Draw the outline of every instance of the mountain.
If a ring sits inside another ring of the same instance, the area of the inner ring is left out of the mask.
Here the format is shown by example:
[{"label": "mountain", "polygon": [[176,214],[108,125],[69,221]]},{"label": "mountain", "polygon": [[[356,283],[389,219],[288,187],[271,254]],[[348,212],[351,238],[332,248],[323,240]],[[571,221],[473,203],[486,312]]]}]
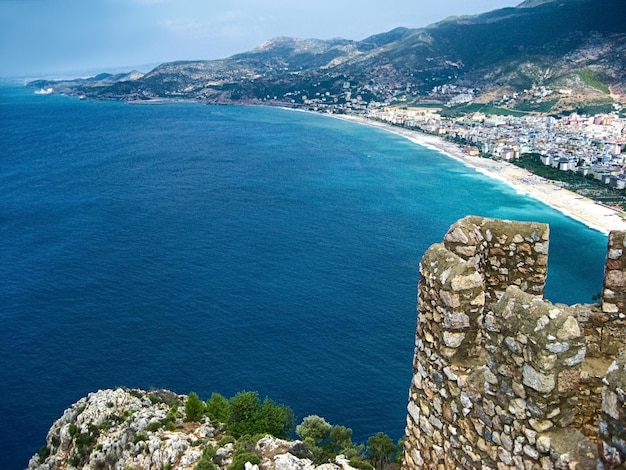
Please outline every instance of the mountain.
[{"label": "mountain", "polygon": [[[398,101],[411,103],[423,101],[447,103],[474,101],[482,102],[501,101],[503,96],[530,96],[527,101],[547,103],[543,108],[555,111],[573,109],[582,103],[597,104],[619,102],[626,91],[626,3],[622,0],[526,0],[517,7],[500,9],[480,15],[450,18],[425,28],[413,29],[399,28],[358,41],[337,38],[331,40],[280,38],[269,40],[253,50],[221,60],[164,63],[143,76],[95,79],[69,82],[35,82],[33,86],[99,99],[147,100],[168,98],[201,100],[210,103],[260,103],[345,111],[363,110],[369,105],[385,105]],[[521,106],[520,99],[502,105]]]}]

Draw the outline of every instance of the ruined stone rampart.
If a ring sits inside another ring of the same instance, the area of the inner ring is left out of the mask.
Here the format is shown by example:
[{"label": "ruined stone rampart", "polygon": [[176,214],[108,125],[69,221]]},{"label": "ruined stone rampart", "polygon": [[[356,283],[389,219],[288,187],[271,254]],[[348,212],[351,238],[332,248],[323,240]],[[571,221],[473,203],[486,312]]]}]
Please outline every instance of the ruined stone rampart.
[{"label": "ruined stone rampart", "polygon": [[624,293],[626,262],[621,260],[625,234],[614,232],[610,237],[602,305],[555,305],[543,298],[547,270],[549,230],[546,224],[513,222],[471,216],[452,225],[442,244],[435,244],[426,252],[420,264],[420,279],[418,287],[418,319],[413,378],[410,389],[403,468],[451,469],[456,468],[504,469],[619,468],[626,460],[626,410],[626,355],[611,366],[609,375],[605,376],[607,368],[626,344],[623,325],[626,300]]}]

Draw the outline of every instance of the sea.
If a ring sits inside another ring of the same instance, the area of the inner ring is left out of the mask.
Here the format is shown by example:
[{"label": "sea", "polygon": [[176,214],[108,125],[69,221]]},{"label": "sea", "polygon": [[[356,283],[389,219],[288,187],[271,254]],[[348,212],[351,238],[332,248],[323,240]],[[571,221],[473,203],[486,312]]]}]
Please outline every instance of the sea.
[{"label": "sea", "polygon": [[185,102],[137,105],[111,101],[91,101],[56,95],[38,95],[20,84],[0,84],[0,460],[0,469],[21,469],[44,444],[48,428],[71,404],[92,391],[120,386],[192,392],[207,400],[214,391],[230,398],[241,391],[252,391],[293,408],[298,422],[312,413],[353,430],[353,441],[364,444],[368,437],[382,431],[395,440],[403,437],[416,327],[416,297],[419,261],[430,244],[441,242],[450,225],[467,214],[550,223],[551,241],[546,297],[555,302],[588,304],[601,289],[607,236],[448,157],[384,130],[324,115],[266,107],[211,106]]}]

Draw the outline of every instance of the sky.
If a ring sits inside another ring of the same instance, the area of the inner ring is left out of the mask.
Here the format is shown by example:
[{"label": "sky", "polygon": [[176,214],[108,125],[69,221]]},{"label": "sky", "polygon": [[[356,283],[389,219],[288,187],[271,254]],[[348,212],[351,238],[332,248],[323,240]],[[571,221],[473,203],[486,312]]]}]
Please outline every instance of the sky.
[{"label": "sky", "polygon": [[177,60],[206,60],[223,58],[253,49],[266,40],[281,36],[326,39],[339,37],[358,40],[401,26],[411,28],[424,27],[452,16],[469,15],[517,5],[523,0],[319,0],[315,2],[298,0],[0,0],[0,77],[33,77],[127,71],[138,69],[146,71],[160,63]]}]

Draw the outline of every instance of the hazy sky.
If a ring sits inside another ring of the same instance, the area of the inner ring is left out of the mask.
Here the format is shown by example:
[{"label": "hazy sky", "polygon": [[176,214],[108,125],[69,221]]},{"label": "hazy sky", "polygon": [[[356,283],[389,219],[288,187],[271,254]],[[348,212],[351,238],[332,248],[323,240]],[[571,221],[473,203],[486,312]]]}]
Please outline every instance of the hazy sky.
[{"label": "hazy sky", "polygon": [[265,40],[280,36],[327,39],[337,37],[357,40],[401,26],[412,28],[426,26],[450,16],[474,14],[519,4],[522,0],[320,0],[315,2],[298,0],[0,0],[0,76],[18,76],[83,73],[124,69],[175,60],[222,58],[253,49]]}]

